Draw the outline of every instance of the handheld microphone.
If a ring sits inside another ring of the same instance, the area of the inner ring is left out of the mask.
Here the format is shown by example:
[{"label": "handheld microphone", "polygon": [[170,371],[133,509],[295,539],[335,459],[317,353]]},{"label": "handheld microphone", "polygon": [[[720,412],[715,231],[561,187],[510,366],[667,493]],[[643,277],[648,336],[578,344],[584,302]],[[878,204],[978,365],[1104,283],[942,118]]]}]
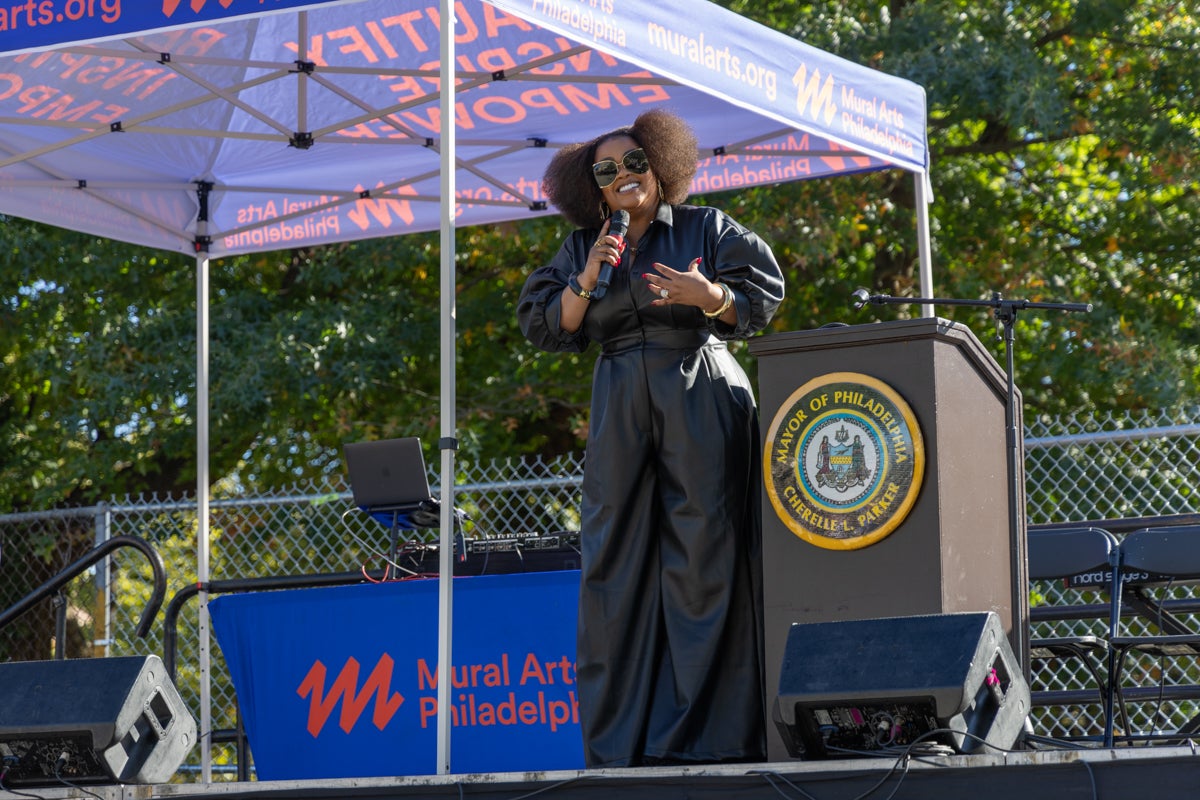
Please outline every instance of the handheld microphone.
[{"label": "handheld microphone", "polygon": [[[612,236],[618,239],[618,250],[619,256],[623,256],[626,244],[625,237],[628,231],[629,215],[626,210],[617,210],[612,214],[607,235]],[[596,286],[592,293],[594,299],[600,299],[605,295],[611,283],[614,266],[606,261],[601,267]]]},{"label": "handheld microphone", "polygon": [[856,309],[860,309],[870,301],[870,296],[867,290],[863,288],[859,288],[851,294],[853,307]]}]

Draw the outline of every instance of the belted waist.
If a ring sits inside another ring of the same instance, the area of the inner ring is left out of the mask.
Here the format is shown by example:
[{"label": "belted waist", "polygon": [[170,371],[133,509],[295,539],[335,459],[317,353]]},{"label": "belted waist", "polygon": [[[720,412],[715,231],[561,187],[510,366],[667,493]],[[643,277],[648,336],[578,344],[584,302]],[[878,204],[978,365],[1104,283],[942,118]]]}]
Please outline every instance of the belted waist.
[{"label": "belted waist", "polygon": [[706,346],[726,346],[724,342],[714,336],[706,329],[663,329],[649,331],[643,330],[633,334],[607,341],[602,344],[602,356],[610,356],[632,351],[652,349],[661,350],[679,350],[694,351]]}]

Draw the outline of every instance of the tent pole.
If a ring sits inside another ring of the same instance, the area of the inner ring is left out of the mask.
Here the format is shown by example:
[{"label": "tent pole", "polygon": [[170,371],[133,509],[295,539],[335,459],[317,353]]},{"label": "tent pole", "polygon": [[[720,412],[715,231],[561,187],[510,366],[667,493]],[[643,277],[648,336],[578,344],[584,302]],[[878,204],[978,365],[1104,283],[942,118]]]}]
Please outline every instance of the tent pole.
[{"label": "tent pole", "polygon": [[210,643],[208,605],[210,513],[209,446],[210,401],[209,396],[209,260],[206,253],[199,252],[196,261],[197,353],[196,376],[196,417],[197,439],[196,491],[197,507],[197,580],[200,587],[198,623],[200,686],[200,735],[201,775],[203,783],[210,783],[212,775],[211,732],[211,702]]},{"label": "tent pole", "polygon": [[[929,206],[932,201],[932,194],[928,172],[914,172],[916,207],[918,230],[919,276],[920,298],[933,298],[933,288],[929,212]],[[921,304],[921,317],[934,317],[934,306],[930,304]]]},{"label": "tent pole", "polygon": [[440,154],[440,297],[441,301],[440,344],[441,403],[440,414],[440,470],[439,624],[437,729],[437,774],[449,774],[451,761],[450,742],[451,735],[452,595],[454,556],[454,459],[456,446],[455,319],[456,312],[455,237],[455,88],[455,29],[454,0],[441,0],[440,53],[440,114],[441,149]]}]

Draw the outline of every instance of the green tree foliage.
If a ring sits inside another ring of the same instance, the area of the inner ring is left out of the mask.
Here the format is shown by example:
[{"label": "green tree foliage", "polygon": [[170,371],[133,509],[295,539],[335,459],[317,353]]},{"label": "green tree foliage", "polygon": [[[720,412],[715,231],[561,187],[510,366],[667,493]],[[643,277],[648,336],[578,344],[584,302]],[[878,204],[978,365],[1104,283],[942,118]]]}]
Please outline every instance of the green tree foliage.
[{"label": "green tree foliage", "polygon": [[[733,9],[823,49],[909,79],[927,88],[932,168],[935,296],[983,300],[995,292],[1012,299],[1094,303],[1091,314],[1022,311],[1016,333],[1017,377],[1028,414],[1169,407],[1196,402],[1200,363],[1197,318],[1200,251],[1194,223],[1200,216],[1200,20],[1192,3],[1092,0],[989,5],[961,0],[802,3],[735,0]],[[794,329],[833,318],[849,320],[844,298],[859,283],[881,292],[907,296],[916,290],[911,186],[894,174],[884,174],[756,191],[750,200],[776,220],[775,240],[791,271],[782,325]],[[936,313],[968,324],[1004,363],[988,313],[941,306]],[[888,306],[873,312],[881,318],[917,313],[915,308]]]},{"label": "green tree foliage", "polygon": [[[951,0],[878,3],[729,0],[734,10],[815,45],[927,87],[932,158],[934,290],[938,296],[1093,302],[1092,314],[1023,311],[1017,330],[1018,379],[1029,413],[1172,406],[1195,401],[1200,354],[1197,332],[1200,124],[1198,19],[1186,3],[1094,1],[1000,5]],[[189,494],[195,486],[195,263],[186,256],[153,252],[9,218],[0,239],[0,352],[4,360],[0,399],[0,508],[18,510],[88,503],[128,493]],[[438,240],[433,234],[215,260],[211,269],[211,473],[230,487],[283,485],[301,476],[340,470],[339,445],[348,440],[418,433],[431,445],[439,432]],[[521,337],[513,317],[518,291],[530,269],[549,260],[568,228],[560,218],[457,231],[457,427],[465,458],[579,450],[584,437],[593,353],[576,356],[535,352]],[[788,278],[788,297],[773,326],[775,332],[919,313],[915,305],[851,310],[847,299],[858,285],[900,296],[917,292],[914,183],[907,173],[888,172],[696,197],[721,206],[771,240]],[[942,306],[936,312],[970,325],[1001,359],[989,312]]]}]

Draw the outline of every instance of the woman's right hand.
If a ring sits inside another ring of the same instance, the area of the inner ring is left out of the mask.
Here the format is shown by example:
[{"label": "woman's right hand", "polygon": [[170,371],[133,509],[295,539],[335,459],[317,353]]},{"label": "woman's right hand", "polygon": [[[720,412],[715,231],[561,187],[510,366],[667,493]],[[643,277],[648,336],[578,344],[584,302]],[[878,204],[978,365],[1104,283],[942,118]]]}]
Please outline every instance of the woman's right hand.
[{"label": "woman's right hand", "polygon": [[[575,276],[579,288],[588,294],[596,290],[603,265],[607,263],[615,266],[621,260],[615,240],[607,235],[610,222],[606,221],[601,229],[597,239],[589,250],[584,268]],[[574,333],[579,330],[591,298],[578,295],[575,289],[569,285],[563,288],[560,326],[565,332]]]},{"label": "woman's right hand", "polygon": [[588,252],[588,258],[580,278],[580,282],[586,289],[593,290],[602,266],[607,263],[615,267],[619,263],[621,255],[618,248],[618,242],[607,234],[611,221],[606,220],[596,240]]}]

